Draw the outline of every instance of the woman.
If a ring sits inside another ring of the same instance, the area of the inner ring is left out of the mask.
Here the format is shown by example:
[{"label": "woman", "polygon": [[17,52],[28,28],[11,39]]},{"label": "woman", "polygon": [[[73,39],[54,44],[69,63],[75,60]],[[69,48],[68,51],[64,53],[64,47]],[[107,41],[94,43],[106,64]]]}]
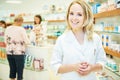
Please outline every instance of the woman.
[{"label": "woman", "polygon": [[6,26],[7,26],[5,21],[1,20],[0,23],[0,27],[6,28]]},{"label": "woman", "polygon": [[40,26],[42,19],[43,18],[39,15],[35,15],[34,18],[34,23],[35,27]]},{"label": "woman", "polygon": [[34,27],[30,34],[30,40],[33,45],[39,45],[40,43],[40,38],[42,35],[41,31],[42,33],[42,27],[41,23],[42,19],[40,15],[35,15],[34,20]]},{"label": "woman", "polygon": [[25,29],[22,27],[23,19],[21,16],[16,16],[18,17],[15,17],[13,25],[10,26],[6,28],[5,33],[5,39],[6,47],[7,57],[10,69],[10,73],[9,76],[11,80],[15,80],[16,76],[17,73],[17,80],[21,80],[23,79],[23,75],[24,63],[26,45],[29,44],[29,40],[26,33]]},{"label": "woman", "polygon": [[67,15],[67,22],[68,24],[67,31],[57,39],[54,49],[54,51],[52,57],[51,63],[51,67],[56,73],[57,74],[61,74],[61,78],[60,80],[97,80],[96,77],[95,72],[98,71],[102,70],[106,61],[106,56],[104,50],[102,46],[100,37],[96,34],[93,31],[93,15],[89,5],[83,0],[74,0],[70,5],[68,8]]}]

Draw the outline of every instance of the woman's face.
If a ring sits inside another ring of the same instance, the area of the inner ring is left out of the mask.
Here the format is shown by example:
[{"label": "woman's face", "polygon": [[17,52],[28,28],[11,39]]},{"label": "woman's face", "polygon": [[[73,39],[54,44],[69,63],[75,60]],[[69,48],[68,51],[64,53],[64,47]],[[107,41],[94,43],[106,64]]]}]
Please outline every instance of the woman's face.
[{"label": "woman's face", "polygon": [[40,19],[38,17],[34,17],[34,22],[35,20],[36,24],[39,24],[40,23]]},{"label": "woman's face", "polygon": [[0,22],[0,27],[1,27],[5,28],[5,24],[1,23]]},{"label": "woman's face", "polygon": [[69,14],[67,15],[69,15],[68,20],[68,21],[73,31],[74,30],[79,30],[83,29],[83,26],[82,26],[84,22],[84,15],[83,8],[78,4],[77,3],[73,4],[70,8]]}]

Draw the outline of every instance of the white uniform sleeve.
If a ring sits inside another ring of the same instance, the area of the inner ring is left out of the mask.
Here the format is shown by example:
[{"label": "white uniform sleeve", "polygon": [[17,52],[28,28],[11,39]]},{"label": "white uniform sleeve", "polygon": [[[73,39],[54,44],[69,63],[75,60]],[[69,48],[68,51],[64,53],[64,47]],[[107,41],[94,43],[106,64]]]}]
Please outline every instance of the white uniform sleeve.
[{"label": "white uniform sleeve", "polygon": [[51,69],[56,73],[54,74],[58,74],[58,70],[59,68],[62,64],[62,56],[63,58],[62,52],[61,41],[58,37],[58,41],[57,39],[55,46],[54,45],[54,49],[51,60]]},{"label": "white uniform sleeve", "polygon": [[30,42],[35,42],[36,37],[34,32],[32,30],[30,33],[29,39],[30,37]]},{"label": "white uniform sleeve", "polygon": [[104,65],[105,65],[107,60],[106,59],[106,54],[102,45],[102,42],[99,36],[97,34],[97,40],[95,41],[96,43],[95,44],[97,45],[96,56],[96,63],[98,63],[102,65],[104,69]]}]

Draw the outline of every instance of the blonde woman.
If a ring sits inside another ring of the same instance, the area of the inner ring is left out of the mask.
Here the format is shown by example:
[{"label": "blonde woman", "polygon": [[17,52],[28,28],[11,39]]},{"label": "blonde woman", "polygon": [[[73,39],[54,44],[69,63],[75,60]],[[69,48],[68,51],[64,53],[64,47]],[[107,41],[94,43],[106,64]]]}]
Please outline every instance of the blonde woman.
[{"label": "blonde woman", "polygon": [[5,39],[6,47],[7,57],[10,69],[10,75],[9,73],[10,80],[15,80],[16,76],[17,73],[17,80],[23,80],[23,73],[24,67],[25,53],[26,45],[30,43],[30,42],[27,36],[25,29],[22,27],[23,19],[21,16],[16,16],[18,17],[15,17],[13,25],[10,26],[6,28],[5,33]]},{"label": "blonde woman", "polygon": [[100,37],[96,34],[93,31],[93,15],[90,6],[83,0],[74,0],[70,5],[68,8],[67,15],[67,25],[68,23],[67,31],[57,39],[54,49],[51,61],[51,67],[55,72],[57,74],[61,74],[61,79],[59,80],[97,80],[96,77],[95,72],[98,71],[102,70],[106,61],[106,56],[104,50],[102,46]]}]

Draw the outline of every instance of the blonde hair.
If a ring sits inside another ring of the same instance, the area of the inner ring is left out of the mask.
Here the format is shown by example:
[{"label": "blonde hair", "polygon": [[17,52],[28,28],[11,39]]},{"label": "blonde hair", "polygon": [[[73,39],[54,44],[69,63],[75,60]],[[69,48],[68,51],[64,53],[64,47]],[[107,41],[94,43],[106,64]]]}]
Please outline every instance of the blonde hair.
[{"label": "blonde hair", "polygon": [[93,40],[93,15],[91,9],[91,7],[83,0],[75,0],[69,5],[67,13],[67,20],[66,18],[67,22],[67,26],[68,24],[67,29],[68,30],[72,29],[71,28],[68,20],[69,16],[70,9],[72,5],[77,3],[78,4],[82,7],[84,12],[84,15],[85,19],[84,17],[83,29],[86,33],[88,41],[89,40]]},{"label": "blonde hair", "polygon": [[14,18],[14,22],[16,22],[23,21],[23,17],[20,15],[19,15]]}]

